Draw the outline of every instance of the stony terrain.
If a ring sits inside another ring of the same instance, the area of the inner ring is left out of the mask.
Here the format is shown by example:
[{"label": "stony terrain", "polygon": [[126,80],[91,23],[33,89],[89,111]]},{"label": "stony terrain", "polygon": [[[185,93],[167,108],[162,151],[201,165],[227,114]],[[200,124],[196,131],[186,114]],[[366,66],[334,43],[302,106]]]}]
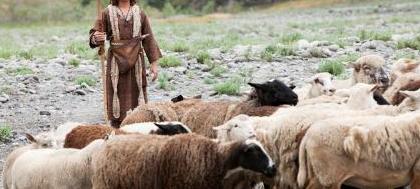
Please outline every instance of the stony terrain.
[{"label": "stony terrain", "polygon": [[[353,5],[346,4],[329,7],[286,10],[273,9],[230,15],[221,14],[196,18],[181,16],[165,20],[152,20],[153,26],[159,43],[167,57],[162,64],[160,79],[149,87],[151,101],[166,100],[179,94],[190,96],[200,94],[207,99],[240,99],[239,93],[247,92],[246,81],[261,82],[271,79],[279,79],[288,83],[303,85],[305,79],[318,71],[353,61],[363,53],[375,52],[384,56],[389,64],[400,58],[418,58],[420,46],[420,1],[399,1],[395,0]],[[13,27],[7,26],[0,28],[0,98],[0,128],[11,127],[12,136],[0,144],[0,168],[8,153],[16,146],[25,142],[24,133],[36,133],[49,130],[66,121],[76,121],[90,123],[104,123],[99,67],[98,62],[95,58],[95,51],[88,48],[86,38],[90,23],[80,23],[43,26],[34,25]],[[345,78],[347,73],[330,69],[340,78]],[[216,87],[218,92],[237,95],[214,95]]]}]

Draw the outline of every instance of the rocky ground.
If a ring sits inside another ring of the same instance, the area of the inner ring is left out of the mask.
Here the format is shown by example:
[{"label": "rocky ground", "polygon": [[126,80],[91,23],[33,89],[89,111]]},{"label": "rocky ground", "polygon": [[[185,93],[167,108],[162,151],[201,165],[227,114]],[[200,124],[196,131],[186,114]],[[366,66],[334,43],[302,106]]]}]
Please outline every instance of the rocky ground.
[{"label": "rocky ground", "polygon": [[[420,9],[420,1],[380,1],[383,3],[375,3],[316,8],[299,9],[286,11],[273,10],[200,18],[175,18],[168,20],[154,20],[153,25],[159,42],[166,56],[174,57],[169,62],[169,67],[161,68],[161,80],[151,84],[149,89],[151,101],[166,100],[179,94],[189,96],[202,94],[205,99],[240,99],[238,95],[212,95],[215,91],[215,86],[221,84],[240,86],[239,94],[250,89],[246,85],[247,81],[261,82],[271,79],[279,79],[285,82],[302,85],[304,80],[320,69],[322,64],[346,63],[354,60],[362,54],[372,52],[384,55],[389,65],[400,57],[419,58],[420,38],[416,39],[420,29]],[[25,143],[24,132],[35,134],[43,131],[47,131],[67,121],[74,121],[90,123],[104,123],[103,115],[102,94],[98,61],[93,58],[94,51],[88,49],[86,39],[89,23],[50,27],[32,26],[6,27],[0,30],[0,112],[0,127],[12,127],[12,136],[0,144],[0,166],[1,168],[8,153],[17,146]],[[347,76],[343,74],[337,73],[339,79]],[[239,82],[228,83],[235,77]],[[15,49],[12,54],[6,49]],[[406,46],[402,42],[413,43]],[[172,63],[178,61],[182,64]],[[203,64],[197,63],[204,60]]]}]

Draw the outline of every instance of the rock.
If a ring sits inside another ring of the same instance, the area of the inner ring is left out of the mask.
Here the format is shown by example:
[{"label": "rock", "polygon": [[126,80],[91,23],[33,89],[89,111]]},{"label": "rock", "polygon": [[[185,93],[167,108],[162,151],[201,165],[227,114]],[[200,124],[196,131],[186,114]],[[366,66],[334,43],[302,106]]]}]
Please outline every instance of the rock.
[{"label": "rock", "polygon": [[75,94],[83,96],[87,94],[86,91],[82,90],[83,89],[79,89],[74,91]]},{"label": "rock", "polygon": [[180,73],[185,74],[187,70],[187,68],[182,66],[177,67],[175,68],[175,72],[176,72]]},{"label": "rock", "polygon": [[332,43],[328,41],[313,41],[311,44],[311,46],[316,47],[327,46],[332,45]]},{"label": "rock", "polygon": [[0,101],[1,103],[5,103],[9,101],[9,96],[5,94],[4,94],[0,96]]},{"label": "rock", "polygon": [[328,49],[331,51],[332,51],[336,52],[340,47],[337,45],[331,45],[327,47],[329,48]]},{"label": "rock", "polygon": [[50,116],[52,114],[48,111],[40,111],[39,114],[42,115]]},{"label": "rock", "polygon": [[312,57],[321,58],[325,58],[330,57],[332,53],[331,52],[331,51],[325,48],[316,47],[309,49],[309,52]]},{"label": "rock", "polygon": [[70,93],[78,89],[77,88],[76,86],[69,86],[65,88],[65,92],[68,93]]},{"label": "rock", "polygon": [[400,41],[407,40],[411,40],[415,38],[415,35],[411,34],[396,34],[392,35],[391,39],[394,41]]}]

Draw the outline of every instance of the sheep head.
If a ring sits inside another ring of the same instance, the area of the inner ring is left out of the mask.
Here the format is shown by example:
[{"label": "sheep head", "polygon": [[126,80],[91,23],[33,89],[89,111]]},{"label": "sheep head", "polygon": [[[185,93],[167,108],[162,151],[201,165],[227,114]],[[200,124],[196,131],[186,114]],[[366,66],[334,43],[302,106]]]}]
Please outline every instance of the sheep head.
[{"label": "sheep head", "polygon": [[220,141],[224,142],[233,141],[244,140],[249,139],[256,138],[256,134],[254,129],[252,126],[252,122],[249,116],[242,114],[235,117],[224,124],[220,126],[216,127],[213,127],[213,130],[217,131],[217,137]]},{"label": "sheep head", "polygon": [[333,77],[330,73],[324,72],[323,73],[319,73],[310,78],[307,82],[311,84],[311,88],[310,92],[311,92],[313,96],[319,96],[324,95],[333,96],[336,91],[336,89],[332,82],[333,78]]},{"label": "sheep head", "polygon": [[274,81],[269,81],[262,84],[254,83],[247,83],[254,88],[256,93],[258,102],[262,106],[277,106],[286,104],[287,105],[296,105],[298,102],[298,98],[297,94],[293,91],[293,89],[282,82],[277,80],[272,80]]},{"label": "sheep head", "polygon": [[351,63],[349,64],[353,69],[353,84],[360,83],[373,84],[377,84],[381,89],[383,91],[389,86],[390,82],[389,77],[384,68],[385,61],[384,58],[378,55],[366,55],[358,59],[355,63]]},{"label": "sheep head", "polygon": [[406,97],[406,99],[398,106],[405,111],[415,111],[420,109],[420,89],[419,89],[415,91],[399,91],[400,94]]},{"label": "sheep head", "polygon": [[25,135],[29,142],[37,148],[56,148],[58,147],[55,141],[50,133],[41,133],[35,136],[32,135],[28,133],[25,134]]}]

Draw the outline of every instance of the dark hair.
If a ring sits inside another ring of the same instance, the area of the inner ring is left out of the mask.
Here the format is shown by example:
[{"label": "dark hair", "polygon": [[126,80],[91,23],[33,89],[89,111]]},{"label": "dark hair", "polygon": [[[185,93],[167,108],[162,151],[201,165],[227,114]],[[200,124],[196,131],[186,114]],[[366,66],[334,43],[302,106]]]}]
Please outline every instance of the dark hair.
[{"label": "dark hair", "polygon": [[[110,0],[111,4],[115,6],[118,6],[118,1],[120,0]],[[132,6],[136,4],[136,0],[130,0],[130,5]]]}]

